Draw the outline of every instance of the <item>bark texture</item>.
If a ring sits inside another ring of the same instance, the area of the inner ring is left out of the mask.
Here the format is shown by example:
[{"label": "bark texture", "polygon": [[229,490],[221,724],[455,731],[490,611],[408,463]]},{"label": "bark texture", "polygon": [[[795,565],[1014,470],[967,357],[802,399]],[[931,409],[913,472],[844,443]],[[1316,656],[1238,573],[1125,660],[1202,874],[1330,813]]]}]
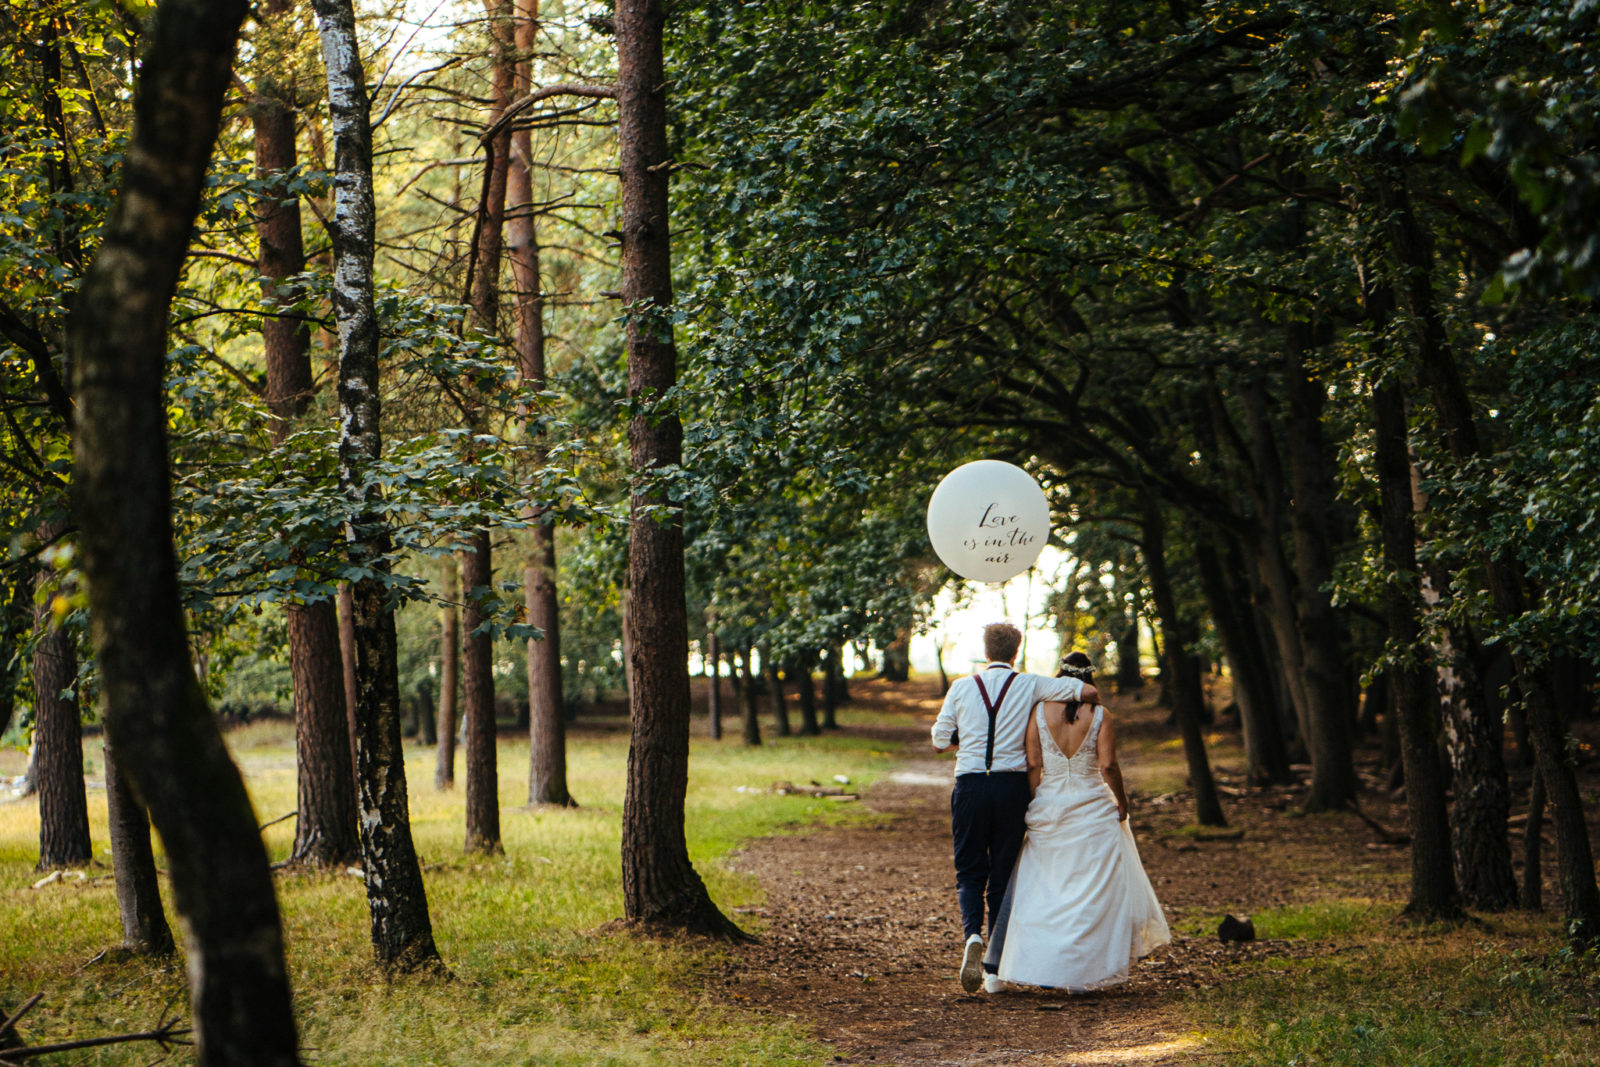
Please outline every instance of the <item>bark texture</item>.
[{"label": "bark texture", "polygon": [[[347,529],[346,552],[351,564],[380,573],[388,568],[390,536],[378,507],[378,490],[366,473],[382,454],[378,334],[373,288],[375,212],[372,185],[370,111],[351,0],[314,0],[328,82],[334,148],[335,211],[330,229],[335,255],[334,304],[339,336],[340,487],[354,516]],[[351,590],[359,831],[375,960],[387,971],[405,971],[439,966],[421,873],[410,830],[401,730],[394,611],[379,576],[356,580]]]},{"label": "bark texture", "polygon": [[344,867],[359,857],[355,791],[336,608],[330,599],[311,604],[291,606],[287,611],[291,669],[295,705],[297,785],[297,830],[290,861],[311,866]]},{"label": "bark texture", "polygon": [[147,32],[120,191],[100,247],[76,297],[68,334],[77,396],[74,493],[109,739],[135,795],[142,800],[163,840],[177,910],[183,921],[193,1020],[200,1064],[296,1064],[296,1036],[276,901],[254,811],[198,684],[189,653],[173,546],[163,386],[169,309],[189,239],[229,77],[233,46],[247,6],[237,0],[166,0]]},{"label": "bark texture", "polygon": [[109,828],[117,901],[123,933],[123,948],[140,955],[163,956],[174,952],[174,939],[163,910],[150,835],[150,824],[146,811],[117,767],[113,745],[108,741],[105,747],[105,769]]},{"label": "bark texture", "polygon": [[461,553],[462,584],[465,598],[462,615],[463,643],[463,699],[465,722],[465,765],[466,787],[465,852],[500,853],[501,849],[499,811],[492,644],[487,631],[475,638],[472,632],[487,621],[483,611],[484,598],[491,596],[490,538],[488,529],[480,528],[473,532],[469,547]]},{"label": "bark texture", "polygon": [[[722,936],[737,936],[739,931],[714,905],[687,854],[683,816],[688,771],[690,698],[682,516],[648,480],[657,468],[676,466],[682,460],[682,431],[676,413],[640,411],[629,422],[630,458],[634,481],[630,515],[629,580],[632,602],[628,617],[632,729],[622,830],[622,878],[626,917],[633,922]],[[652,405],[675,385],[676,355],[668,315],[672,302],[668,200],[668,153],[663,48],[664,9],[661,0],[621,0],[615,7],[623,259],[622,299],[627,310],[628,394],[633,404]]]},{"label": "bark texture", "polygon": [[[74,639],[69,631],[53,626],[48,596],[54,585],[49,571],[38,575],[38,586],[46,602],[35,607],[35,626],[39,634],[31,661],[35,698],[34,769],[40,822],[38,870],[86,866],[93,857],[84,778],[81,717],[76,693],[77,657]],[[58,529],[44,532],[46,540],[55,537]]]}]

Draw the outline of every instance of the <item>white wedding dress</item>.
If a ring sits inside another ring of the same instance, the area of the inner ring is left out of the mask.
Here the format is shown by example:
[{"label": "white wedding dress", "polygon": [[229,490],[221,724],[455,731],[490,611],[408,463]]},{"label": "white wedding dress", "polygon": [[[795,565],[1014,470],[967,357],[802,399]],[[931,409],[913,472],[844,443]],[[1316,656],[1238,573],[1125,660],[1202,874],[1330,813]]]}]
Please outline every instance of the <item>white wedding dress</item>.
[{"label": "white wedding dress", "polygon": [[1036,710],[1043,757],[1042,779],[1026,813],[1027,834],[992,938],[988,963],[998,963],[998,977],[1004,982],[1084,992],[1126,981],[1131,963],[1170,941],[1170,930],[1142,865],[1129,823],[1119,820],[1114,795],[1099,771],[1097,745],[1104,709],[1099,706],[1077,752],[1067,757],[1046,727],[1042,704]]}]

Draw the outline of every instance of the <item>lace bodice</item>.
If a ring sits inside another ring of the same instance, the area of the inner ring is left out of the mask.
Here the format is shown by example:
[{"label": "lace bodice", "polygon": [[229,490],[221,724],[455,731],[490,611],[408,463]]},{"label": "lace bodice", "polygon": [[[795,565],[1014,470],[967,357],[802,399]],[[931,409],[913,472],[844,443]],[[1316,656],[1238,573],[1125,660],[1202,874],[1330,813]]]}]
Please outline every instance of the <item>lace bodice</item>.
[{"label": "lace bodice", "polygon": [[1043,777],[1048,779],[1058,776],[1081,778],[1093,775],[1093,780],[1098,781],[1097,742],[1103,715],[1103,707],[1097,705],[1093,710],[1093,718],[1089,728],[1076,752],[1069,758],[1059,747],[1046,723],[1042,702],[1035,710],[1043,757]]}]

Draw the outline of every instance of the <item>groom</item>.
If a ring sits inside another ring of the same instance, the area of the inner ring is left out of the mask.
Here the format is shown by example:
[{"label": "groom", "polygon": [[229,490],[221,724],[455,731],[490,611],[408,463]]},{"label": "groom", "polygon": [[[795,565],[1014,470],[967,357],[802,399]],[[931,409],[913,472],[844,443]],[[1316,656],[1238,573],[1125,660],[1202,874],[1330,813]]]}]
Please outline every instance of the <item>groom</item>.
[{"label": "groom", "polygon": [[1029,794],[1024,738],[1029,714],[1040,701],[1099,700],[1095,687],[1072,677],[1051,678],[1014,671],[1022,634],[1011,623],[993,623],[983,629],[987,668],[952,683],[931,732],[933,748],[942,753],[959,744],[951,804],[958,900],[966,939],[960,971],[962,989],[971,994],[981,985],[989,992],[999,991],[998,979],[983,962],[985,896],[991,933],[1023,841]]}]

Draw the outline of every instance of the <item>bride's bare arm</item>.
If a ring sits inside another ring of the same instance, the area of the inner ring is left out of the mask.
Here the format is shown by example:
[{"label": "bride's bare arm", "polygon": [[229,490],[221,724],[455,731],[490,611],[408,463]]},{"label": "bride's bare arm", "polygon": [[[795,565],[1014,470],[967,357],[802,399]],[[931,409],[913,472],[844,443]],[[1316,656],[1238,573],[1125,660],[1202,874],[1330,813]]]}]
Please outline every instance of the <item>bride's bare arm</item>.
[{"label": "bride's bare arm", "polygon": [[1036,716],[1030,714],[1025,735],[1025,748],[1030,799],[1036,791],[1042,778],[1042,745]]},{"label": "bride's bare arm", "polygon": [[1119,763],[1116,756],[1115,743],[1115,730],[1108,711],[1103,716],[1097,742],[1100,768],[1103,777],[1111,789],[1115,798],[1119,814],[1119,820],[1126,820],[1129,808]]}]

